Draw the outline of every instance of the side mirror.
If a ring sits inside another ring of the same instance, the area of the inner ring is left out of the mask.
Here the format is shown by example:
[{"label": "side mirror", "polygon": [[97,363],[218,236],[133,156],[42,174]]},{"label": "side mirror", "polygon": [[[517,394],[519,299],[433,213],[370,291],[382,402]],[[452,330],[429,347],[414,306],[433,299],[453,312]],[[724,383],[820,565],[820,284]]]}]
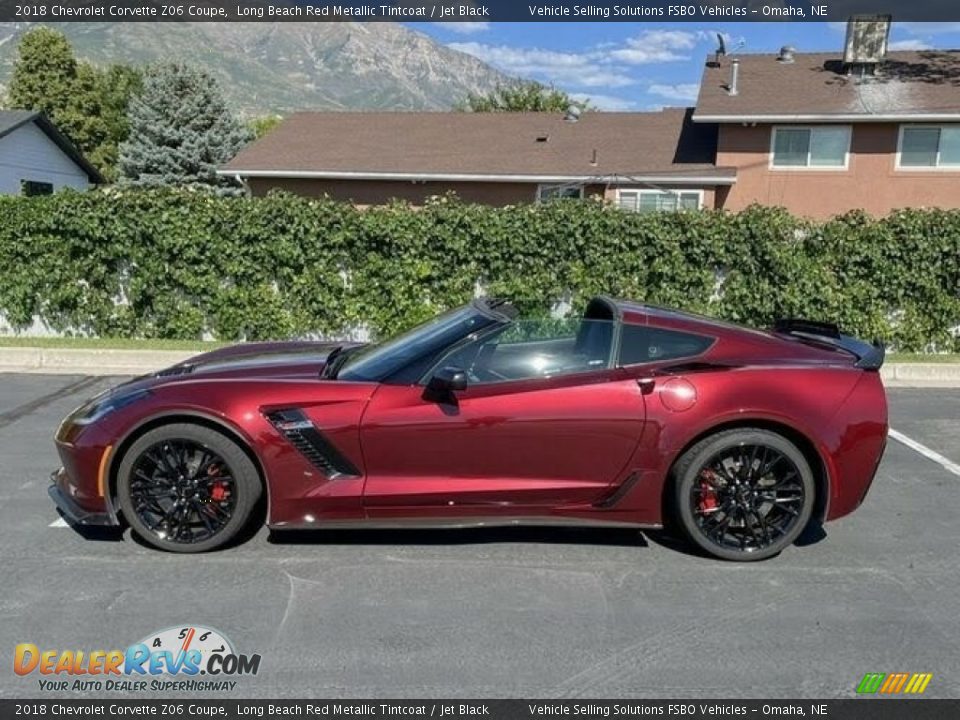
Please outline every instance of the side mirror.
[{"label": "side mirror", "polygon": [[467,389],[467,375],[462,369],[455,367],[443,367],[435,372],[428,382],[427,389],[430,393],[444,394],[456,391],[461,391]]}]

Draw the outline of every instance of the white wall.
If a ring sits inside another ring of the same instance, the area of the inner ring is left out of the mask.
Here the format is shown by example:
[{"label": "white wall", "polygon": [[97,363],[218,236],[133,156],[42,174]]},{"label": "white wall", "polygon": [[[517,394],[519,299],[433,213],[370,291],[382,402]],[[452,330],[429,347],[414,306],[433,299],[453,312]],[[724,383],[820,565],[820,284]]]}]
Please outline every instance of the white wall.
[{"label": "white wall", "polygon": [[83,190],[90,186],[89,180],[85,172],[42,131],[31,121],[0,138],[0,194],[20,194],[22,180],[52,183],[55,190],[66,187]]}]

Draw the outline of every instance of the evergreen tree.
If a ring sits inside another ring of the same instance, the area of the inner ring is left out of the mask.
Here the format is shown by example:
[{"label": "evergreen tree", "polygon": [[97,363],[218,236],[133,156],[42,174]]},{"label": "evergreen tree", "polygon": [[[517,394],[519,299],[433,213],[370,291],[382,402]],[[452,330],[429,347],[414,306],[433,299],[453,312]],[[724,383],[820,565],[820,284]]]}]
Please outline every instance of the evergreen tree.
[{"label": "evergreen tree", "polygon": [[573,100],[567,93],[552,86],[547,86],[536,81],[519,81],[514,83],[498,85],[493,91],[486,95],[470,94],[459,109],[464,111],[479,112],[563,112],[572,106],[584,110],[590,109],[589,102]]},{"label": "evergreen tree", "polygon": [[216,175],[217,168],[233,157],[251,138],[251,132],[229,110],[216,81],[205,72],[178,63],[164,63],[149,68],[144,75],[142,91],[131,99],[128,116],[130,138],[120,147],[120,165],[123,178],[129,184],[142,187],[161,186],[209,186],[224,192],[238,192],[240,188],[234,180]]}]

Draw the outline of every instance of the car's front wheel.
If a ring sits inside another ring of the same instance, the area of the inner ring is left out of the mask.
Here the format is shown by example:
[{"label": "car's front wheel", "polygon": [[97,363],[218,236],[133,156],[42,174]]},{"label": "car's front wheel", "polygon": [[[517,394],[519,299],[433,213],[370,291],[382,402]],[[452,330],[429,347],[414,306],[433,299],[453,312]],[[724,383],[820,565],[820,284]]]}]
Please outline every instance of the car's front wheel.
[{"label": "car's front wheel", "polygon": [[245,452],[236,444],[219,432],[195,424],[179,423],[162,426],[145,433],[130,446],[123,457],[118,472],[117,492],[120,508],[134,531],[147,543],[163,550],[185,553],[209,551],[223,546],[236,537],[250,521],[262,492],[257,470]]},{"label": "car's front wheel", "polygon": [[801,451],[789,439],[765,429],[743,428],[719,432],[696,443],[679,460],[675,468],[674,505],[682,528],[691,541],[703,550],[718,558],[743,561],[760,560],[777,554],[795,541],[809,521],[815,503],[815,483],[810,465]]}]

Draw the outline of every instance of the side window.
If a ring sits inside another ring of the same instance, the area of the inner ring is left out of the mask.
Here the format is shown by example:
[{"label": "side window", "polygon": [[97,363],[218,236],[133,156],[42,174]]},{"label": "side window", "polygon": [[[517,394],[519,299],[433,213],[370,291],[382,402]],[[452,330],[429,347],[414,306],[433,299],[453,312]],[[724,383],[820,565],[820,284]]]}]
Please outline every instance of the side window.
[{"label": "side window", "polygon": [[470,341],[447,354],[435,367],[455,367],[465,371],[471,385],[539,378],[547,378],[609,368],[614,326],[614,322],[603,320],[568,320],[544,319],[517,322],[491,336],[485,336]]},{"label": "side window", "polygon": [[620,355],[620,365],[629,365],[695,356],[700,354],[713,344],[714,338],[677,331],[628,324],[623,327]]}]

